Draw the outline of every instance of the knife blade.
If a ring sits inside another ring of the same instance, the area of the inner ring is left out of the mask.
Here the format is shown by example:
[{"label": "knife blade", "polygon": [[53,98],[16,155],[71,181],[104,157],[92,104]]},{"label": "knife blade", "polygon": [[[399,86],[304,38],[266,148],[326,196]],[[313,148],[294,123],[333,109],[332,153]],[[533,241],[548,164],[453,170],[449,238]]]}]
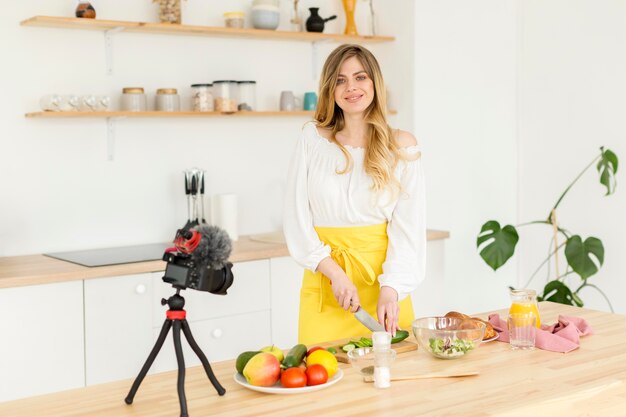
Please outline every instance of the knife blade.
[{"label": "knife blade", "polygon": [[374,332],[379,331],[385,331],[385,327],[376,320],[365,310],[360,306],[354,314],[355,318],[366,327],[370,330]]}]

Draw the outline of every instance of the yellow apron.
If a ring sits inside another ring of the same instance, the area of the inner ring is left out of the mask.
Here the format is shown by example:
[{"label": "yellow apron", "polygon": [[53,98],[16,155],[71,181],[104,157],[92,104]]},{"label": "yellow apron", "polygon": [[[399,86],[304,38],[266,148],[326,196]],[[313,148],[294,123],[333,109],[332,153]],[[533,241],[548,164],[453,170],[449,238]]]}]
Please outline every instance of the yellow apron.
[{"label": "yellow apron", "polygon": [[[377,319],[376,309],[380,290],[378,277],[382,272],[382,265],[386,257],[388,239],[386,230],[387,223],[375,225],[354,227],[315,227],[320,240],[331,247],[331,256],[345,272],[357,288],[362,307]],[[370,335],[371,331],[365,327],[348,311],[339,306],[332,291],[330,280],[319,272],[305,270],[300,295],[299,325],[298,342],[308,345],[351,337]],[[410,297],[406,297],[399,304],[400,310],[399,327],[410,330],[414,315]]]}]

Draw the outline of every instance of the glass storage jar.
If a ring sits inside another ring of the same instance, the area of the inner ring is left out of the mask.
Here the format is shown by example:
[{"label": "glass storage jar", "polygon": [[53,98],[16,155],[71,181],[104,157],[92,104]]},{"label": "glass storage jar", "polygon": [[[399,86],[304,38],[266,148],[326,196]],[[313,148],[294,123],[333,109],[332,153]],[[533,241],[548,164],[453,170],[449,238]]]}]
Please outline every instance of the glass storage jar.
[{"label": "glass storage jar", "polygon": [[128,87],[123,89],[123,93],[122,93],[120,106],[122,111],[146,111],[147,107],[147,102],[146,97],[144,93],[144,89],[139,87]]},{"label": "glass storage jar", "polygon": [[238,111],[256,111],[256,81],[238,81],[238,89],[239,93],[238,98]]},{"label": "glass storage jar", "polygon": [[159,7],[159,19],[161,23],[166,23],[181,24],[181,0],[153,0],[154,3],[158,3]]},{"label": "glass storage jar", "polygon": [[204,112],[209,112],[214,111],[214,99],[212,91],[212,84],[191,84],[192,94],[192,107],[193,111]]},{"label": "glass storage jar", "polygon": [[172,88],[163,88],[157,89],[156,98],[156,105],[155,107],[157,111],[161,111],[172,112],[180,111],[180,99],[176,89]]},{"label": "glass storage jar", "polygon": [[214,101],[215,105],[215,111],[226,113],[233,113],[237,111],[237,89],[238,85],[237,81],[228,80],[213,81],[213,92],[215,99]]},{"label": "glass storage jar", "polygon": [[224,15],[225,23],[225,27],[230,28],[244,28],[244,16],[245,16],[244,12],[225,12]]}]

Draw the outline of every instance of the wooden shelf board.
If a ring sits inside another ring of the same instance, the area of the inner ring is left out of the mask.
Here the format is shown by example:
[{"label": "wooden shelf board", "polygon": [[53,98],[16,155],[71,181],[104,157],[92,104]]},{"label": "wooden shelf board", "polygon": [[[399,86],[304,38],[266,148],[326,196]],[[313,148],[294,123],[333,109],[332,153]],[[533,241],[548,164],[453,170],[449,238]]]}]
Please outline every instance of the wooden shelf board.
[{"label": "wooden shelf board", "polygon": [[273,30],[250,29],[244,28],[240,29],[234,28],[202,26],[191,25],[125,21],[77,18],[71,17],[41,16],[35,16],[21,22],[21,26],[30,26],[104,31],[121,28],[125,31],[134,32],[196,36],[231,37],[253,39],[268,39],[302,41],[310,42],[327,40],[343,43],[374,43],[395,41],[395,37],[389,36],[356,36],[340,34],[283,31]]},{"label": "wooden shelf board", "polygon": [[[47,118],[51,119],[68,118],[111,118],[115,117],[126,118],[166,118],[189,117],[287,117],[291,116],[308,117],[314,117],[314,111],[251,111],[231,113],[182,111],[176,112],[154,111],[135,112],[121,111],[80,112],[79,111],[57,112],[47,111],[49,112],[34,112],[26,113],[24,117],[31,118]],[[398,113],[395,111],[389,111],[390,116]]]}]

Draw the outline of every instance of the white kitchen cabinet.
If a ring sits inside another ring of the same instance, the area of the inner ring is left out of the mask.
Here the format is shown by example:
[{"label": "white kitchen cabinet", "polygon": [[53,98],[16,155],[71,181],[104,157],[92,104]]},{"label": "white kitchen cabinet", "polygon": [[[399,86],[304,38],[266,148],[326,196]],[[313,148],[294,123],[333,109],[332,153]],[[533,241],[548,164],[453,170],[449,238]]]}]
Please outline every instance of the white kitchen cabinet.
[{"label": "white kitchen cabinet", "polygon": [[270,258],[271,284],[271,312],[272,334],[272,343],[277,346],[283,349],[288,349],[297,343],[300,291],[304,270],[290,257]]},{"label": "white kitchen cabinet", "polygon": [[415,317],[421,317],[439,315],[445,314],[447,312],[442,310],[443,302],[444,268],[445,244],[445,240],[432,240],[427,242],[427,254],[426,275],[424,280],[416,290],[411,294]]},{"label": "white kitchen cabinet", "polygon": [[0,374],[0,402],[20,398],[80,387],[84,386],[83,301],[83,281],[73,281],[60,283],[0,289]]},{"label": "white kitchen cabinet", "polygon": [[[240,314],[208,320],[189,322],[191,332],[195,340],[211,364],[221,361],[236,358],[242,351],[255,350],[271,344],[270,319],[269,309],[250,313]],[[168,336],[151,369],[152,372],[162,372],[177,369],[177,365],[171,329]],[[181,330],[181,342],[186,367],[202,365],[200,361],[189,345]],[[154,341],[158,337],[161,327],[153,329]],[[145,354],[147,358],[149,350]]]},{"label": "white kitchen cabinet", "polygon": [[134,377],[139,372],[147,355],[144,347],[152,343],[152,306],[153,302],[152,273],[86,280],[84,284],[85,314],[85,352],[86,384],[90,385]]}]

